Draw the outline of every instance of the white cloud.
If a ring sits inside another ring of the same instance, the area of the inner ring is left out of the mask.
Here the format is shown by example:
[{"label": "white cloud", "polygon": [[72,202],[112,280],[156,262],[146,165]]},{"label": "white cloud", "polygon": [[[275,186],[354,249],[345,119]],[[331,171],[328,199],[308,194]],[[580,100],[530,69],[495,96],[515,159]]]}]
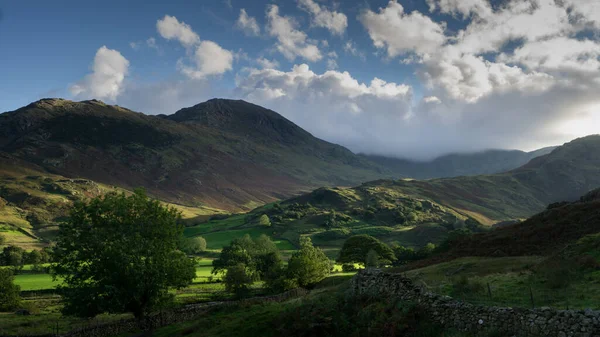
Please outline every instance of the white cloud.
[{"label": "white cloud", "polygon": [[311,14],[311,21],[314,26],[328,29],[333,35],[342,35],[345,31],[348,25],[347,18],[345,14],[335,11],[331,11],[324,6],[322,6],[312,0],[298,0],[299,8]]},{"label": "white cloud", "polygon": [[263,57],[262,57],[260,58],[259,58],[255,61],[261,68],[266,69],[277,69],[279,66],[279,62],[276,60],[270,60]]},{"label": "white cloud", "polygon": [[70,92],[75,96],[79,98],[83,97],[90,98],[103,99],[113,101],[117,98],[122,91],[124,79],[128,73],[129,62],[118,50],[108,49],[105,45],[97,50],[92,67],[92,73],[88,75],[80,82],[70,87]]},{"label": "white cloud", "polygon": [[427,4],[428,4],[431,12],[438,10],[443,13],[455,15],[462,15],[462,19],[466,19],[469,15],[474,14],[480,17],[486,17],[492,14],[492,9],[488,0],[427,0]]},{"label": "white cloud", "polygon": [[157,29],[160,35],[164,38],[169,40],[174,39],[178,40],[181,44],[187,47],[190,47],[199,43],[200,39],[198,35],[193,31],[189,25],[183,22],[179,22],[176,17],[167,15],[163,19],[159,19],[156,24]]},{"label": "white cloud", "polygon": [[137,51],[137,49],[138,51],[140,46],[139,42],[130,42],[129,45],[132,49]]},{"label": "white cloud", "polygon": [[299,57],[314,62],[322,59],[322,55],[317,45],[309,41],[307,35],[303,32],[297,29],[298,24],[291,17],[279,15],[279,7],[275,5],[270,5],[267,10],[267,14],[268,24],[267,29],[270,35],[276,37],[278,41],[275,46],[278,51],[284,55],[288,60],[292,61]]},{"label": "white cloud", "polygon": [[149,48],[158,49],[158,47],[156,43],[156,39],[153,37],[151,37],[146,40],[146,44]]},{"label": "white cloud", "polygon": [[338,68],[338,65],[336,60],[331,58],[327,60],[327,69],[330,70],[334,70]]},{"label": "white cloud", "polygon": [[185,65],[180,61],[178,64],[180,71],[185,75],[193,79],[200,79],[212,75],[220,75],[227,71],[232,70],[233,54],[229,51],[224,49],[214,42],[205,40],[200,43],[195,52],[193,59],[196,67],[190,67]]},{"label": "white cloud", "polygon": [[558,37],[550,39],[529,42],[516,49],[512,55],[502,54],[499,58],[508,62],[519,63],[530,69],[538,70],[555,73],[571,73],[575,72],[596,77],[600,77],[600,43],[590,40],[577,40],[572,38],[562,37]]},{"label": "white cloud", "polygon": [[388,3],[387,8],[380,8],[378,13],[368,10],[364,11],[359,17],[360,22],[364,25],[373,41],[375,47],[386,49],[389,57],[393,57],[410,52],[415,52],[420,54],[433,53],[446,42],[445,29],[445,25],[440,23],[435,22],[430,18],[415,10],[409,14],[405,13],[403,6],[394,0]]},{"label": "white cloud", "polygon": [[236,23],[236,27],[242,30],[246,35],[251,36],[256,36],[260,35],[260,27],[257,22],[256,18],[248,15],[245,9],[241,9],[239,17]]},{"label": "white cloud", "polygon": [[357,47],[354,41],[350,40],[345,43],[343,48],[345,52],[346,52],[358,57],[364,61],[366,58],[364,52],[360,51]]},{"label": "white cloud", "polygon": [[427,103],[440,104],[441,102],[441,101],[438,97],[434,96],[427,96],[423,98],[423,102]]}]

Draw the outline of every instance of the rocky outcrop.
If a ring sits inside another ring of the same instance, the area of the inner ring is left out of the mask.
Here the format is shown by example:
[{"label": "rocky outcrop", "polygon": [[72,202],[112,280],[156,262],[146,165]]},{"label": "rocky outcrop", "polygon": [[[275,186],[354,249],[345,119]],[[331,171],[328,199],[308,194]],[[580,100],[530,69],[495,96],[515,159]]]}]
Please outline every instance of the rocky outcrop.
[{"label": "rocky outcrop", "polygon": [[564,337],[568,336],[579,337],[600,337],[600,311],[586,310],[557,310],[549,308],[530,309],[518,308],[506,308],[479,306],[455,300],[449,297],[427,292],[414,285],[411,280],[400,275],[383,272],[379,270],[365,270],[358,273],[350,282],[349,292],[355,295],[392,296],[417,304],[427,312],[433,321],[447,328],[484,335],[492,331],[502,336],[545,337],[553,336]]}]

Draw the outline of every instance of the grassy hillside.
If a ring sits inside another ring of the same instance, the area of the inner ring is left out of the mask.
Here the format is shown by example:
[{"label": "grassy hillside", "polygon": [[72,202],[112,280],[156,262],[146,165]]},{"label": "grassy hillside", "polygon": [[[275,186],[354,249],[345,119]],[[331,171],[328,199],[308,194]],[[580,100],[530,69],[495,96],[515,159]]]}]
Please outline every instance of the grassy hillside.
[{"label": "grassy hillside", "polygon": [[[10,157],[4,157],[0,164],[0,234],[6,237],[7,243],[17,245],[27,249],[40,248],[49,244],[56,234],[60,222],[66,219],[74,202],[91,198],[111,192],[130,192],[120,188],[99,183],[85,179],[72,179],[57,175],[49,174],[32,165]],[[215,214],[223,213],[225,211],[205,206],[191,207],[167,203],[181,211],[184,221],[194,222],[201,221]]]},{"label": "grassy hillside", "polygon": [[[231,239],[248,234],[254,237],[264,233],[276,239],[280,248],[288,250],[297,245],[300,236],[310,236],[314,244],[324,249],[330,257],[335,258],[344,241],[350,236],[358,234],[368,234],[379,238],[388,243],[396,242],[409,247],[420,247],[430,242],[438,243],[444,239],[449,231],[457,228],[470,227],[475,230],[479,229],[476,222],[446,207],[428,200],[414,198],[391,189],[365,185],[353,188],[320,188],[310,193],[275,204],[270,204],[256,209],[248,213],[215,220],[187,228],[185,233],[188,237],[200,235],[207,238],[209,248],[218,249],[228,244]],[[264,216],[268,217],[270,225],[261,224],[261,220]]]}]

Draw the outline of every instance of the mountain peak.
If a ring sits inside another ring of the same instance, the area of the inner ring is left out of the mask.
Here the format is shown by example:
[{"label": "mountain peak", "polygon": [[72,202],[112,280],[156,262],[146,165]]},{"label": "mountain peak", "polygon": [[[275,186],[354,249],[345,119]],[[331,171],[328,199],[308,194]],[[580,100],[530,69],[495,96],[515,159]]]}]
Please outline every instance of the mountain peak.
[{"label": "mountain peak", "polygon": [[215,98],[188,108],[184,108],[169,116],[167,118],[174,121],[195,124],[226,131],[234,132],[238,134],[252,137],[256,139],[263,138],[285,142],[304,142],[313,137],[309,133],[276,112],[242,100],[236,100]]}]

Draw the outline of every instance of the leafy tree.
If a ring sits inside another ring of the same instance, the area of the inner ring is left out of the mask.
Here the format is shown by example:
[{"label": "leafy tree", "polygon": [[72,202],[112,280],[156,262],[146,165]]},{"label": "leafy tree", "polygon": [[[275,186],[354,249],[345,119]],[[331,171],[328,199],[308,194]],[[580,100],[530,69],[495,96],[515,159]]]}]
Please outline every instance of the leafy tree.
[{"label": "leafy tree", "polygon": [[436,248],[435,244],[431,243],[428,243],[420,249],[419,250],[417,253],[418,257],[422,259],[426,258],[434,254]]},{"label": "leafy tree", "polygon": [[293,254],[288,263],[287,272],[286,272],[288,279],[296,281],[299,286],[305,287],[315,284],[326,277],[331,272],[331,262],[320,248],[314,247],[310,238],[308,237],[300,237],[300,250]]},{"label": "leafy tree", "polygon": [[242,263],[237,264],[228,268],[223,280],[227,291],[236,294],[237,297],[244,297],[249,291],[250,287],[254,281],[253,276],[253,272],[247,269],[246,265]]},{"label": "leafy tree", "polygon": [[181,246],[181,250],[189,254],[197,254],[206,251],[207,245],[206,239],[200,236],[195,236],[197,237],[187,238],[182,238]]},{"label": "leafy tree", "polygon": [[391,248],[379,240],[369,235],[364,234],[360,235],[356,235],[349,238],[345,241],[340,253],[337,261],[340,263],[361,263],[365,266],[367,255],[371,249],[378,254],[378,258],[382,264],[388,264],[396,259]]},{"label": "leafy tree", "polygon": [[15,246],[5,246],[0,256],[1,265],[14,267],[17,271],[18,270],[22,269],[24,264],[24,258],[25,250],[19,247]]},{"label": "leafy tree", "polygon": [[24,263],[26,264],[30,264],[37,265],[41,263],[43,263],[43,258],[42,253],[38,250],[32,250],[31,252],[27,252],[23,254]]},{"label": "leafy tree", "polygon": [[407,248],[403,246],[399,245],[394,245],[392,249],[397,260],[396,260],[395,264],[401,265],[418,259],[418,257],[414,249],[412,248]]},{"label": "leafy tree", "polygon": [[377,252],[375,250],[371,249],[367,254],[365,262],[365,266],[368,267],[375,267],[375,268],[379,266],[379,256]]},{"label": "leafy tree", "polygon": [[143,190],[136,190],[132,196],[113,193],[92,200],[88,203],[77,203],[71,213],[69,220],[61,226],[56,246],[53,253],[56,263],[52,269],[54,277],[64,277],[64,285],[59,287],[63,294],[63,314],[91,317],[104,312],[111,313],[131,312],[139,319],[172,299],[169,290],[173,288],[181,288],[190,284],[195,276],[195,264],[176,248],[183,231],[179,212],[173,208],[164,207],[157,201],[149,199]]},{"label": "leafy tree", "polygon": [[269,216],[265,214],[262,214],[259,218],[258,222],[260,224],[258,225],[270,227],[271,226],[271,222]]},{"label": "leafy tree", "polygon": [[[213,261],[213,274],[225,273],[225,279],[233,267],[238,269],[232,272],[236,283],[246,279],[241,277],[240,265],[244,266],[244,275],[248,278],[250,283],[260,280],[265,281],[267,288],[274,290],[279,290],[284,281],[279,279],[283,274],[284,268],[280,253],[274,242],[267,235],[262,235],[257,238],[253,239],[248,235],[243,236],[245,237],[235,239],[227,246],[223,248],[218,259]],[[239,296],[245,291],[232,286],[231,291],[236,292]]]},{"label": "leafy tree", "polygon": [[5,311],[12,310],[19,306],[20,302],[20,287],[14,284],[14,276],[12,270],[4,268],[0,268],[0,311]]}]

